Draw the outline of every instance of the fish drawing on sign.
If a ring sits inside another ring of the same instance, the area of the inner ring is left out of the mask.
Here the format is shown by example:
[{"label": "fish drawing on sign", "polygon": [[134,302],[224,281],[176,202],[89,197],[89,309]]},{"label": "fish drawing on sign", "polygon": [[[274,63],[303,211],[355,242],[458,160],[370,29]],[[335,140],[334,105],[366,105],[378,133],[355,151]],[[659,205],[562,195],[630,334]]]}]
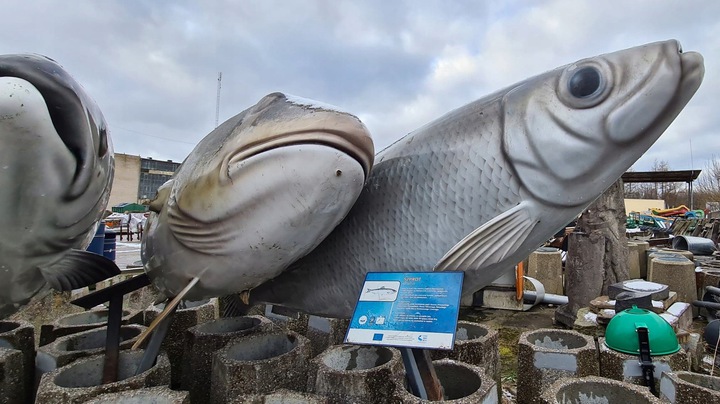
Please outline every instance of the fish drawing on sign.
[{"label": "fish drawing on sign", "polygon": [[386,293],[394,293],[398,292],[394,289],[386,287],[381,287],[372,289],[368,289],[367,288],[366,293],[375,293],[379,294]]},{"label": "fish drawing on sign", "polygon": [[0,225],[5,235],[0,242],[0,318],[10,315],[48,287],[65,291],[91,285],[121,272],[113,262],[99,255],[84,251],[91,241],[108,202],[114,167],[113,152],[105,120],[96,104],[76,81],[55,61],[41,55],[0,55],[0,212]]},{"label": "fish drawing on sign", "polygon": [[328,105],[280,93],[273,93],[264,97],[255,105],[225,122],[205,137],[190,154],[172,178],[158,190],[158,195],[151,203],[151,213],[142,242],[141,254],[146,272],[154,284],[169,297],[181,296],[186,300],[201,300],[249,289],[277,276],[289,265],[315,248],[345,216],[359,195],[372,165],[374,152],[372,140],[364,124],[355,116]]},{"label": "fish drawing on sign", "polygon": [[271,303],[326,317],[350,318],[367,271],[464,271],[463,298],[467,299],[521,261],[603,193],[653,144],[686,105],[701,84],[704,72],[702,55],[683,51],[677,41],[669,40],[584,59],[525,80],[459,108],[419,128],[380,152],[359,198],[345,218],[322,243],[275,278],[241,294],[245,303]]}]

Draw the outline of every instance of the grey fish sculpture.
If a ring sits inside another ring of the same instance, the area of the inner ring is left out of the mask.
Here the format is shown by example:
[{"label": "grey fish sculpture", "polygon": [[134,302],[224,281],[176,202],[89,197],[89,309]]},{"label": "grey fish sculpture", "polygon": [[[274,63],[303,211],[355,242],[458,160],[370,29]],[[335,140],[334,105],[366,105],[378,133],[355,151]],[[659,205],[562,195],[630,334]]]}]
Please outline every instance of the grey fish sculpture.
[{"label": "grey fish sculpture", "polygon": [[189,155],[170,181],[161,186],[155,199],[151,203],[151,212],[141,250],[145,271],[155,285],[169,297],[181,296],[187,300],[198,300],[250,289],[280,274],[286,267],[315,248],[347,214],[359,195],[373,162],[374,148],[368,131],[358,118],[327,105],[279,93],[274,93],[264,97],[255,105],[225,122],[205,137]]},{"label": "grey fish sculpture", "polygon": [[379,153],[366,185],[347,217],[317,248],[272,280],[242,295],[249,303],[272,303],[327,317],[350,317],[367,271],[412,271],[465,270],[463,293],[465,299],[499,277],[577,215],[615,181],[655,142],[696,92],[704,75],[703,59],[699,53],[683,53],[678,42],[670,40],[585,59],[523,81],[457,109],[411,133]]},{"label": "grey fish sculpture", "polygon": [[40,55],[0,55],[0,212],[0,227],[4,233],[0,245],[0,319],[11,314],[49,285],[57,290],[69,290],[90,285],[120,273],[115,264],[99,255],[83,251],[92,239],[107,203],[113,176],[114,158],[105,120],[98,107],[77,82],[55,61]]}]

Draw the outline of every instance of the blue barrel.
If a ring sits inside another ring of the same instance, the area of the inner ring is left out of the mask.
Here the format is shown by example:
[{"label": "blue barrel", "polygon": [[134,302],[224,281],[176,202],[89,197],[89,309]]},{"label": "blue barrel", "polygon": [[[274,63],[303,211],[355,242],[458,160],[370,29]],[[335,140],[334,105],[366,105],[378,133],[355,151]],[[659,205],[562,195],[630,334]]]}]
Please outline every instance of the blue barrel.
[{"label": "blue barrel", "polygon": [[116,255],[116,233],[113,231],[107,231],[104,236],[104,241],[103,256],[110,260],[115,261]]},{"label": "blue barrel", "polygon": [[103,255],[104,242],[105,234],[105,223],[99,223],[99,224],[94,237],[90,244],[87,248],[87,251],[100,255]]}]

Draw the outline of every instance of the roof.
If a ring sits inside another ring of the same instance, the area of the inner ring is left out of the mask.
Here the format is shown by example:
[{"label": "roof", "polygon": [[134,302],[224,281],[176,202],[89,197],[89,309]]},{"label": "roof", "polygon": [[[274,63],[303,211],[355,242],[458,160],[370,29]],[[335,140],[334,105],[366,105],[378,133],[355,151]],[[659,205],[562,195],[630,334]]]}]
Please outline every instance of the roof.
[{"label": "roof", "polygon": [[682,170],[680,171],[660,171],[638,172],[627,172],[622,175],[622,179],[624,183],[646,183],[669,182],[691,182],[697,179],[702,170]]}]

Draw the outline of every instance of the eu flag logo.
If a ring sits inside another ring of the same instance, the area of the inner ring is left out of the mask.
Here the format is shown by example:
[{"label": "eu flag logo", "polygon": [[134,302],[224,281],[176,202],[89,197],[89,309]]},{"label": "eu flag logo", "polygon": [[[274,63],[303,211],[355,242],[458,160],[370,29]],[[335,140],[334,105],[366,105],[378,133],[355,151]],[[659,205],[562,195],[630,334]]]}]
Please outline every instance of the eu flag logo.
[{"label": "eu flag logo", "polygon": [[377,333],[373,335],[373,341],[382,341],[383,339],[383,334],[381,333]]}]

